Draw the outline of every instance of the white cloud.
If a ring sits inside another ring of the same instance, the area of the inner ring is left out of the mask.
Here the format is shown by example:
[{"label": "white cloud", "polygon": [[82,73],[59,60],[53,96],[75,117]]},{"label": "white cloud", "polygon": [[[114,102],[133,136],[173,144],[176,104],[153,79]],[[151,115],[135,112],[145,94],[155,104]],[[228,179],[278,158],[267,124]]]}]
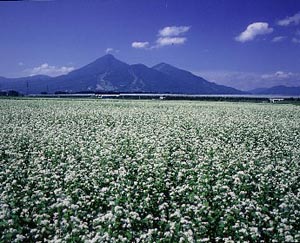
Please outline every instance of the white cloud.
[{"label": "white cloud", "polygon": [[292,42],[298,44],[300,44],[300,39],[294,37],[293,39],[292,37]]},{"label": "white cloud", "polygon": [[20,66],[24,66],[24,63],[23,62],[19,62],[18,65]]},{"label": "white cloud", "polygon": [[157,48],[165,46],[176,45],[184,44],[187,40],[187,38],[182,36],[182,34],[183,34],[190,30],[191,27],[189,26],[167,26],[160,30],[159,29],[158,36],[159,36],[157,40],[156,41],[156,45],[151,48]]},{"label": "white cloud", "polygon": [[147,41],[145,42],[132,42],[131,46],[134,48],[140,49],[144,49],[148,47],[149,46],[149,42]]},{"label": "white cloud", "polygon": [[256,22],[249,25],[248,26],[245,31],[244,31],[239,35],[236,37],[235,38],[236,41],[243,42],[249,41],[253,40],[256,36],[261,35],[269,34],[269,33],[273,32],[273,28],[269,27],[269,24],[265,22]]},{"label": "white cloud", "polygon": [[184,44],[186,42],[187,38],[185,37],[161,37],[159,38],[158,38],[156,42],[157,44],[156,48],[157,47],[161,47],[164,46],[173,45]]},{"label": "white cloud", "polygon": [[45,63],[41,65],[33,68],[32,69],[24,70],[32,76],[35,75],[44,75],[53,76],[57,76],[69,73],[75,69],[74,67],[69,67],[63,66],[61,67],[51,66],[47,63]]},{"label": "white cloud", "polygon": [[287,17],[284,19],[278,21],[277,24],[281,26],[287,26],[292,24],[296,25],[300,24],[300,12],[296,13],[295,15]]},{"label": "white cloud", "polygon": [[105,51],[106,54],[113,53],[119,53],[120,51],[110,47],[108,47]]},{"label": "white cloud", "polygon": [[114,49],[112,48],[107,48],[105,51],[107,54],[114,51]]},{"label": "white cloud", "polygon": [[168,26],[163,28],[158,31],[158,36],[155,42],[157,43],[151,45],[151,47],[149,41],[143,42],[132,42],[131,46],[134,48],[143,49],[151,49],[158,48],[166,46],[183,44],[187,41],[186,37],[182,36],[183,34],[190,30],[191,26]]},{"label": "white cloud", "polygon": [[176,36],[186,33],[191,27],[189,26],[169,26],[165,27],[163,29],[159,30],[159,36],[165,37]]},{"label": "white cloud", "polygon": [[273,38],[272,41],[273,42],[281,42],[287,38],[286,36],[277,36]]}]

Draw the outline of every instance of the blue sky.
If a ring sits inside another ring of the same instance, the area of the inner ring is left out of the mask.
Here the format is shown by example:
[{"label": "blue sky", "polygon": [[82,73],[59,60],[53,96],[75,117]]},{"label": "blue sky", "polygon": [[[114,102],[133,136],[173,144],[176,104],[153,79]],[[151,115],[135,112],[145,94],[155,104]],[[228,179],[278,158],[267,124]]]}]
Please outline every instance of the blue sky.
[{"label": "blue sky", "polygon": [[109,52],[121,60],[130,64],[141,63],[151,66],[161,62],[166,62],[178,67],[188,70],[218,83],[229,84],[238,88],[247,89],[258,86],[271,86],[271,84],[300,85],[300,1],[296,0],[153,0],[67,0],[45,1],[30,1],[0,2],[0,27],[1,31],[0,42],[0,76],[17,77],[38,74],[58,75],[80,67]]}]

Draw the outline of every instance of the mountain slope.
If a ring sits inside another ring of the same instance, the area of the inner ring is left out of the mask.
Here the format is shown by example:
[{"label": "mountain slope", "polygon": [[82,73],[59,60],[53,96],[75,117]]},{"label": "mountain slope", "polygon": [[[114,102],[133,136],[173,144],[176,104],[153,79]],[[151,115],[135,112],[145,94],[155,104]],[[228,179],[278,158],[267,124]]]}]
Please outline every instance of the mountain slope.
[{"label": "mountain slope", "polygon": [[195,75],[190,72],[177,68],[165,63],[161,63],[152,67],[152,68],[161,72],[167,75],[173,79],[177,87],[181,87],[181,93],[210,94],[241,94],[246,93],[230,87],[229,87],[213,83],[206,80],[201,77]]},{"label": "mountain slope", "polygon": [[80,91],[104,91],[127,92],[145,92],[195,94],[241,94],[244,92],[228,87],[215,84],[184,70],[179,69],[167,64],[162,63],[150,68],[142,64],[130,65],[118,60],[113,56],[109,54],[97,59],[93,62],[67,74],[52,78],[47,76],[25,77],[26,78],[12,79],[0,78],[0,90],[7,90],[12,89],[24,93],[35,93],[46,92],[53,93],[57,91],[79,92]]}]

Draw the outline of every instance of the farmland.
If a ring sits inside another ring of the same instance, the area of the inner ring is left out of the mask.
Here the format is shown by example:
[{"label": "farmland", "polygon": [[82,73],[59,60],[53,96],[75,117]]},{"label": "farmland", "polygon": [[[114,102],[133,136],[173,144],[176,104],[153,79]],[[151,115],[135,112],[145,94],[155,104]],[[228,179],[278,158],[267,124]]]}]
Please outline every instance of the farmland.
[{"label": "farmland", "polygon": [[148,101],[41,99],[7,100],[1,99],[0,107],[0,242],[40,241],[57,242],[223,242],[249,241],[300,242],[300,106],[280,104],[228,103],[224,102]]}]

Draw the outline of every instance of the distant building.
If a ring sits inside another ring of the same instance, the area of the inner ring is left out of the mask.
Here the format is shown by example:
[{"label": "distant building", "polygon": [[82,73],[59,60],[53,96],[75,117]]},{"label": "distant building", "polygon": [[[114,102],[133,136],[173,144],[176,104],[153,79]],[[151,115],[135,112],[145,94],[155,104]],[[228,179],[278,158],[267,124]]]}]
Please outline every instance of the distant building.
[{"label": "distant building", "polygon": [[110,99],[119,98],[120,95],[118,94],[104,94],[100,95],[97,95],[98,98],[103,99]]},{"label": "distant building", "polygon": [[270,103],[275,103],[285,100],[282,98],[271,98],[269,99]]}]

